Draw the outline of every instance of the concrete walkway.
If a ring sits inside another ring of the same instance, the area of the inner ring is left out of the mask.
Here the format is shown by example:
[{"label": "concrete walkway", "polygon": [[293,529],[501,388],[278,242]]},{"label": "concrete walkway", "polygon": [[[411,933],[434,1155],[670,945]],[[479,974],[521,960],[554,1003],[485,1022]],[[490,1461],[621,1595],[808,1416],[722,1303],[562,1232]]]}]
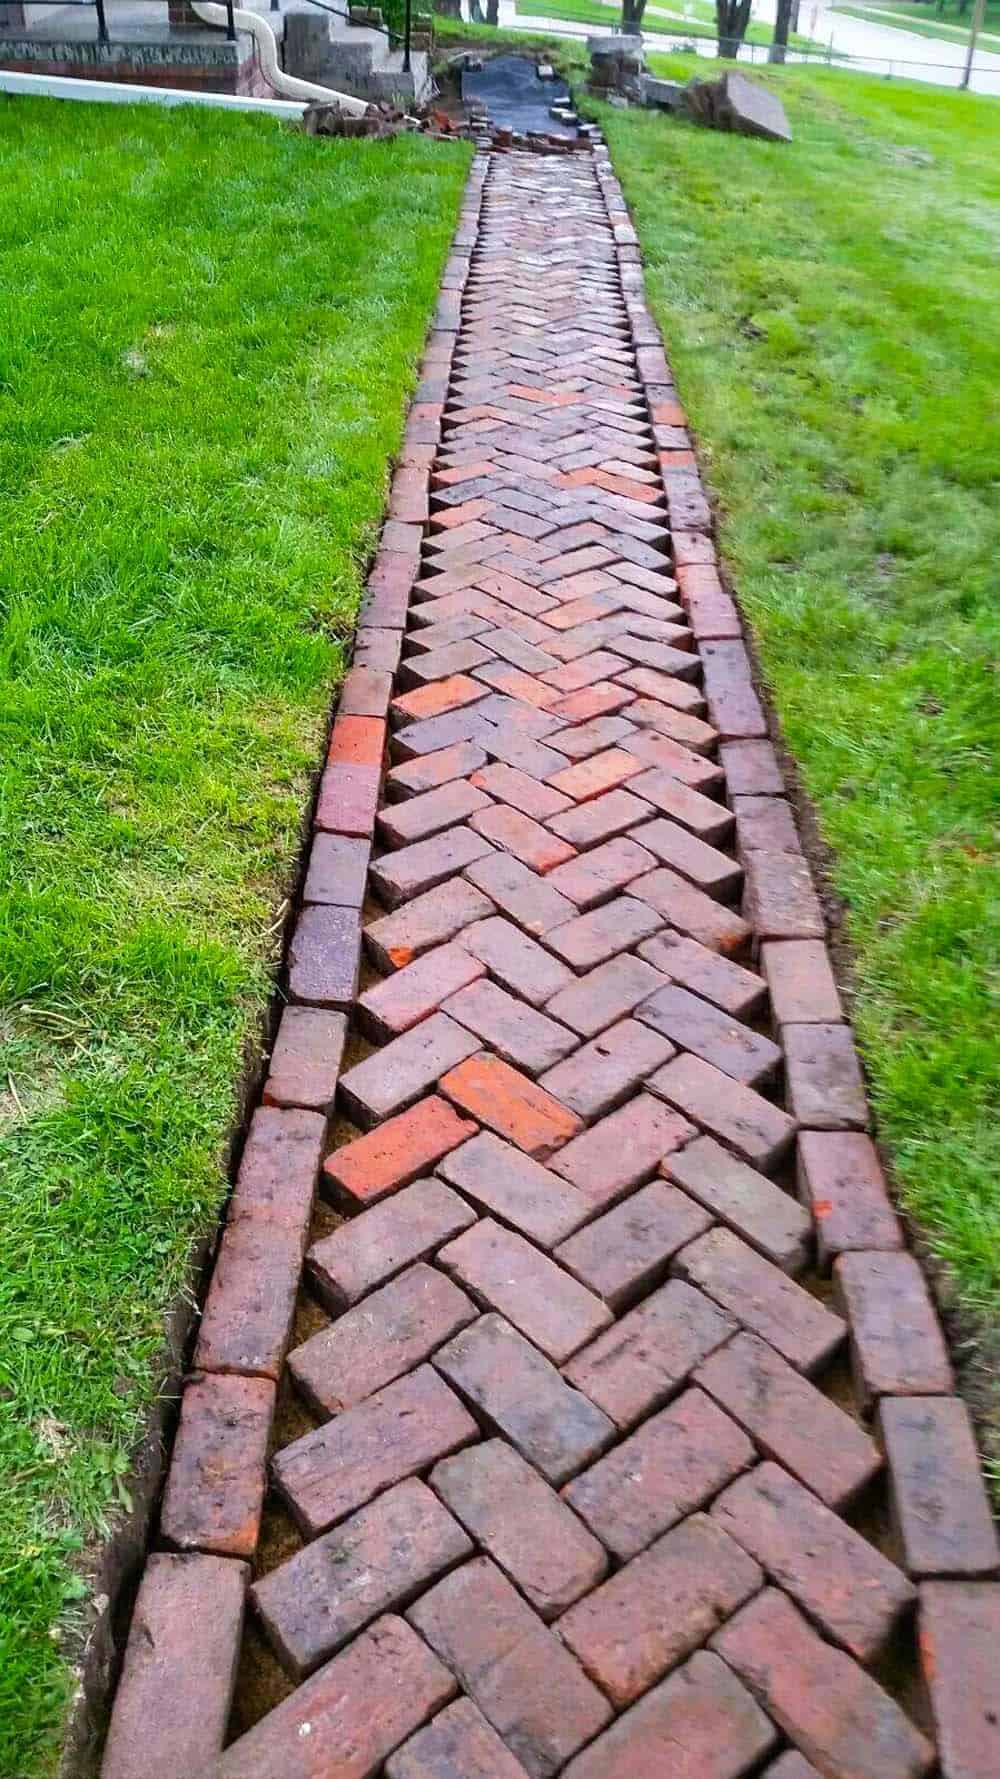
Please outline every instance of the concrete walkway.
[{"label": "concrete walkway", "polygon": [[717,572],[709,510],[657,331],[644,306],[637,242],[603,151],[549,159],[502,155],[475,165],[320,787],[303,905],[289,956],[289,994],[215,1263],[154,1545],[139,1591],[103,1768],[104,1779],[571,1779],[986,1779],[1000,1771],[998,1552],[971,1431],[923,1276],[892,1209],[871,1136],[862,1077],[825,945],[825,926],[732,601]]}]

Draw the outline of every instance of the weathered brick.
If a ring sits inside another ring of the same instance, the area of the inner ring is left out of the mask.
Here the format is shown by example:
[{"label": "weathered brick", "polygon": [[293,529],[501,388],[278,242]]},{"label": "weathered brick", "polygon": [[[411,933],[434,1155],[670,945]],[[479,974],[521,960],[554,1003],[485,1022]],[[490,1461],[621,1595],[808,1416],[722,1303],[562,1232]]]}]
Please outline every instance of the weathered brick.
[{"label": "weathered brick", "polygon": [[849,1250],[899,1249],[903,1244],[902,1231],[893,1210],[875,1146],[866,1134],[844,1131],[800,1131],[798,1139],[798,1187],[801,1198],[814,1218],[819,1259],[826,1269],[837,1255]]},{"label": "weathered brick", "polygon": [[673,1045],[637,1020],[625,1019],[578,1048],[574,1054],[551,1069],[541,1078],[541,1085],[586,1120],[605,1114],[634,1092],[641,1082],[673,1054]]},{"label": "weathered brick", "polygon": [[704,707],[704,700],[699,688],[687,681],[680,680],[652,669],[643,667],[634,667],[619,675],[617,682],[647,698],[655,699],[662,703],[685,712],[700,712]]},{"label": "weathered brick", "polygon": [[700,718],[690,714],[684,709],[679,710],[655,697],[637,697],[628,710],[628,722],[648,727],[699,754],[707,755],[713,751],[717,739],[715,730]]},{"label": "weathered brick", "polygon": [[733,796],[732,806],[736,824],[736,840],[738,853],[742,860],[748,852],[761,851],[772,853],[800,853],[801,848],[791,808],[787,802],[773,797]]},{"label": "weathered brick", "polygon": [[273,1047],[262,1097],[265,1104],[282,1108],[301,1107],[327,1113],[333,1104],[346,1035],[347,1023],[345,1014],[303,1006],[285,1006]]},{"label": "weathered brick", "polygon": [[[297,1389],[317,1414],[327,1417],[354,1406],[423,1361],[476,1316],[472,1303],[453,1283],[431,1267],[419,1261],[338,1317],[330,1327],[320,1330],[289,1355],[289,1367]],[[317,1263],[315,1277],[323,1278]]]},{"label": "weathered brick", "polygon": [[697,1239],[677,1256],[671,1270],[699,1288],[751,1330],[766,1340],[798,1369],[810,1373],[823,1367],[837,1350],[846,1333],[843,1322],[801,1286],[739,1239],[731,1230],[715,1229]]},{"label": "weathered brick", "polygon": [[585,971],[629,948],[650,935],[662,925],[661,917],[645,903],[628,896],[620,896],[612,903],[608,903],[558,924],[546,934],[547,945],[576,970]]},{"label": "weathered brick", "polygon": [[879,1428],[888,1463],[891,1507],[895,1532],[907,1569],[917,1577],[973,1577],[996,1573],[1000,1566],[1000,1545],[986,1492],[969,1411],[958,1397],[882,1398],[878,1411]]},{"label": "weathered brick", "polygon": [[458,942],[451,942],[425,953],[411,964],[374,985],[361,996],[358,1005],[359,1022],[375,1039],[386,1040],[400,1035],[440,1008],[443,1002],[485,974],[485,966]]},{"label": "weathered brick", "polygon": [[712,843],[724,839],[733,826],[733,817],[730,811],[703,793],[683,783],[664,768],[657,766],[644,771],[632,781],[632,792],[704,841]]},{"label": "weathered brick", "polygon": [[710,1518],[696,1513],[627,1563],[625,1567],[566,1612],[560,1622],[560,1635],[619,1710],[628,1705],[705,1640],[711,1631],[758,1590],[763,1578],[756,1562]]},{"label": "weathered brick", "polygon": [[553,788],[579,802],[589,801],[616,788],[643,770],[643,762],[619,748],[610,748],[548,775],[548,781]]},{"label": "weathered brick", "polygon": [[617,1447],[564,1488],[565,1498],[617,1558],[626,1561],[704,1504],[754,1460],[754,1448],[743,1432],[700,1390],[688,1389],[666,1408],[651,1417]]},{"label": "weathered brick", "polygon": [[608,681],[598,681],[587,687],[559,696],[551,707],[554,713],[566,721],[573,723],[589,721],[600,716],[611,714],[632,703],[635,695],[631,690]]},{"label": "weathered brick", "polygon": [[778,1465],[765,1462],[727,1488],[712,1506],[712,1517],[765,1568],[769,1576],[787,1590],[812,1620],[859,1661],[870,1665],[886,1644],[900,1615],[914,1603],[916,1590],[897,1567]]},{"label": "weathered brick", "polygon": [[788,1750],[766,1768],[763,1779],[823,1779],[817,1771],[797,1750]]},{"label": "weathered brick", "polygon": [[643,943],[638,954],[664,976],[679,983],[734,1017],[742,1019],[752,1015],[764,1001],[766,990],[761,979],[745,967],[688,937],[668,929]]},{"label": "weathered brick", "polygon": [[272,1480],[305,1537],[313,1538],[393,1484],[425,1468],[477,1437],[476,1424],[430,1365],[424,1365],[282,1449],[272,1461]]},{"label": "weathered brick", "polygon": [[645,1092],[568,1143],[552,1161],[553,1170],[572,1182],[592,1204],[605,1207],[621,1197],[629,1188],[650,1177],[664,1158],[694,1134],[693,1126]]},{"label": "weathered brick", "polygon": [[329,1763],[335,1759],[344,1779],[375,1779],[386,1757],[456,1693],[454,1679],[420,1638],[401,1620],[387,1614],[314,1674],[229,1747],[205,1779],[310,1779],[334,1770]]},{"label": "weathered brick", "polygon": [[495,1056],[482,1055],[471,1058],[441,1079],[440,1088],[456,1105],[537,1160],[545,1161],[581,1130],[581,1120],[534,1082]]},{"label": "weathered brick", "polygon": [[860,1066],[850,1030],[845,1024],[827,1024],[786,1025],[782,1030],[786,1065],[786,1090],[789,1109],[800,1125],[818,1129],[866,1128],[869,1121],[868,1107]]},{"label": "weathered brick", "polygon": [[571,919],[576,912],[575,905],[524,864],[510,855],[492,850],[490,855],[469,866],[468,879],[485,893],[508,916],[531,935],[542,936]]},{"label": "weathered brick", "polygon": [[316,1539],[255,1583],[251,1595],[256,1612],[285,1669],[299,1682],[380,1614],[406,1605],[415,1593],[472,1553],[472,1545],[456,1521],[424,1483],[415,1478],[400,1482],[325,1536]]},{"label": "weathered brick", "polygon": [[435,1466],[430,1482],[454,1514],[492,1558],[509,1575],[542,1618],[550,1621],[600,1581],[607,1571],[607,1558],[600,1544],[536,1471],[503,1440],[484,1441]]},{"label": "weathered brick", "polygon": [[457,1279],[478,1300],[501,1314],[547,1356],[560,1364],[612,1321],[608,1307],[520,1235],[485,1217],[440,1251],[436,1263]]},{"label": "weathered brick", "polygon": [[880,1396],[948,1394],[955,1382],[941,1328],[920,1265],[910,1253],[883,1252],[841,1254],[834,1265],[834,1278],[838,1296],[850,1324],[852,1362],[857,1386],[867,1408]]},{"label": "weathered brick", "polygon": [[744,851],[745,879],[743,909],[746,917],[753,927],[757,940],[782,939],[825,938],[825,925],[822,908],[814,888],[811,871],[801,853],[755,849]]},{"label": "weathered brick", "polygon": [[[389,713],[394,721],[405,725],[426,723],[476,703],[486,696],[486,690],[481,682],[462,672],[455,672],[448,676],[435,678],[431,683],[422,685],[393,700]],[[404,729],[396,735],[397,742],[407,746],[407,737]],[[452,740],[459,740],[458,734],[448,737]],[[486,658],[486,651],[480,651],[482,658]]]},{"label": "weathered brick", "polygon": [[719,766],[669,736],[649,730],[641,730],[622,744],[648,767],[664,769],[681,783],[698,790],[708,790],[721,784],[724,774]]},{"label": "weathered brick", "polygon": [[591,1400],[570,1386],[552,1364],[499,1315],[487,1314],[461,1333],[435,1356],[435,1366],[475,1408],[502,1433],[529,1463],[557,1487],[608,1447],[615,1434],[613,1423]]},{"label": "weathered brick", "polygon": [[802,1270],[810,1256],[811,1218],[790,1195],[707,1136],[700,1136],[692,1143],[663,1159],[661,1173],[680,1184],[715,1216],[783,1270],[794,1275]]},{"label": "weathered brick", "polygon": [[918,1779],[930,1770],[934,1758],[932,1748],[895,1703],[860,1666],[815,1633],[785,1595],[770,1588],[746,1606],[712,1638],[712,1645],[745,1683],[791,1740],[829,1779]]},{"label": "weathered brick", "polygon": [[938,1743],[943,1779],[991,1779],[1000,1768],[1000,1711],[997,1699],[996,1651],[1000,1645],[1000,1584],[959,1582],[927,1582],[920,1590],[919,1644],[921,1664]]},{"label": "weathered brick", "polygon": [[475,1124],[458,1117],[450,1105],[438,1096],[430,1096],[371,1132],[338,1149],[325,1160],[323,1171],[326,1188],[355,1208],[375,1203],[433,1167],[445,1154],[475,1132]]},{"label": "weathered brick", "polygon": [[364,902],[371,845],[369,839],[337,834],[316,833],[313,838],[303,895],[306,903],[325,903],[359,910]]},{"label": "weathered brick", "polygon": [[400,681],[407,686],[430,686],[436,682],[444,682],[455,676],[465,675],[491,659],[490,649],[473,639],[468,637],[443,644],[426,652],[409,656],[402,665]]},{"label": "weathered brick", "polygon": [[757,1336],[743,1332],[703,1364],[694,1379],[748,1432],[764,1452],[789,1470],[831,1508],[841,1511],[881,1468],[881,1460],[875,1444],[850,1416],[813,1386]]},{"label": "weathered brick", "polygon": [[556,1258],[618,1313],[664,1278],[669,1260],[678,1249],[710,1226],[708,1215],[684,1194],[654,1181],[556,1249]]},{"label": "weathered brick", "polygon": [[474,772],[471,782],[478,788],[524,814],[537,820],[544,820],[572,807],[571,800],[552,788],[516,768],[500,762],[493,762]]},{"label": "weathered brick", "polygon": [[[468,1205],[438,1179],[419,1179],[341,1226],[309,1248],[308,1267],[318,1294],[335,1311],[351,1304],[413,1262],[422,1259],[470,1226],[476,1217]],[[456,1125],[467,1133],[476,1128],[456,1120]]]},{"label": "weathered brick", "polygon": [[292,1000],[350,1011],[357,991],[361,950],[361,923],[358,909],[325,905],[308,905],[301,911],[289,946],[288,985]]},{"label": "weathered brick", "polygon": [[392,688],[392,677],[389,673],[359,666],[350,668],[341,687],[337,714],[385,719]]},{"label": "weathered brick", "polygon": [[610,1708],[568,1651],[529,1608],[495,1565],[485,1559],[468,1564],[436,1585],[411,1608],[408,1617],[436,1653],[453,1670],[462,1685],[534,1779],[549,1779],[583,1743],[592,1738],[611,1716]]},{"label": "weathered brick", "polygon": [[370,866],[370,880],[378,895],[391,908],[435,888],[476,860],[493,853],[489,843],[469,827],[459,825],[433,837],[384,855]]},{"label": "weathered brick", "polygon": [[613,837],[634,825],[652,813],[650,805],[626,790],[615,790],[549,819],[548,825],[559,835],[579,849],[585,849]]},{"label": "weathered brick", "polygon": [[277,1382],[290,1331],[302,1263],[304,1230],[287,1227],[268,1219],[249,1216],[229,1221],[218,1249],[193,1361],[197,1370],[267,1377]]},{"label": "weathered brick", "polygon": [[582,978],[575,978],[548,1002],[547,1010],[553,1017],[584,1037],[591,1037],[630,1012],[662,984],[662,978],[656,970],[640,959],[628,954],[622,954],[597,967]]},{"label": "weathered brick", "polygon": [[771,1040],[680,986],[670,984],[657,990],[638,1010],[639,1019],[674,1042],[679,1047],[701,1057],[738,1081],[756,1085],[773,1075],[781,1062],[781,1051]]},{"label": "weathered brick", "polygon": [[206,1770],[221,1752],[231,1705],[239,1650],[248,1572],[245,1563],[209,1555],[152,1553],[148,1558],[131,1620],[130,1631],[101,1768],[101,1779],[172,1779]]},{"label": "weathered brick", "polygon": [[725,900],[735,896],[742,880],[742,868],[726,854],[700,840],[678,823],[660,818],[635,830],[631,838],[649,850],[659,862],[668,866],[707,893]]},{"label": "weathered brick", "polygon": [[503,1058],[531,1075],[537,1075],[566,1056],[576,1043],[575,1035],[549,1017],[499,987],[487,978],[461,989],[444,1004],[446,1014],[464,1026]]},{"label": "weathered brick", "polygon": [[503,804],[495,804],[474,818],[471,824],[475,831],[501,850],[509,853],[533,870],[543,874],[575,856],[573,848],[555,836],[530,816]]},{"label": "weathered brick", "polygon": [[795,1120],[751,1089],[733,1080],[700,1058],[685,1054],[674,1059],[649,1079],[648,1086],[689,1118],[705,1127],[708,1132],[719,1137],[752,1165],[765,1169],[778,1161],[791,1142],[795,1129]]},{"label": "weathered brick", "polygon": [[257,1545],[265,1484],[265,1459],[275,1399],[275,1385],[268,1379],[219,1374],[193,1377],[185,1384],[181,1412],[161,1513],[160,1532],[166,1542],[179,1550],[202,1550],[222,1556],[253,1558]]},{"label": "weathered brick", "polygon": [[536,1007],[541,1006],[575,980],[572,971],[512,923],[497,915],[464,928],[458,942],[485,966],[492,977],[504,987]]},{"label": "weathered brick", "polygon": [[611,898],[613,894],[655,865],[654,856],[625,835],[610,840],[560,866],[550,874],[550,881],[582,910],[592,907]]},{"label": "weathered brick", "polygon": [[381,779],[381,767],[377,765],[356,765],[348,763],[335,762],[326,766],[322,776],[314,819],[316,828],[334,833],[358,836],[370,839],[373,833]]},{"label": "weathered brick", "polygon": [[391,846],[404,846],[427,839],[491,806],[489,798],[465,779],[456,779],[404,801],[383,807],[378,816],[377,825],[384,840]]},{"label": "weathered brick", "polygon": [[365,944],[375,962],[385,971],[403,968],[424,952],[455,937],[465,926],[495,913],[492,903],[471,884],[459,877],[421,896],[392,913],[374,921],[364,931]]},{"label": "weathered brick", "polygon": [[389,795],[405,798],[418,796],[454,780],[474,775],[485,765],[487,757],[484,750],[473,741],[459,740],[434,752],[417,756],[392,767],[386,776],[386,790]]},{"label": "weathered brick", "polygon": [[356,1064],[340,1078],[340,1095],[352,1118],[366,1128],[406,1108],[428,1090],[444,1074],[478,1049],[478,1042],[470,1032],[443,1013],[434,1014]]},{"label": "weathered brick", "polygon": [[742,918],[731,909],[724,907],[684,878],[666,866],[634,881],[630,887],[631,895],[644,901],[677,931],[716,952],[731,953],[739,950],[750,937],[750,929]]},{"label": "weathered brick", "polygon": [[678,1279],[672,1279],[579,1353],[565,1369],[568,1380],[582,1390],[622,1428],[630,1427],[645,1414],[663,1404],[695,1367],[735,1332],[737,1323],[701,1293]]},{"label": "weathered brick", "polygon": [[710,720],[723,740],[755,738],[766,736],[766,724],[760,703],[753,687],[748,655],[743,642],[732,640],[708,640],[701,643],[701,654],[705,694]]},{"label": "weathered brick", "polygon": [[772,1725],[728,1667],[709,1652],[701,1651],[633,1706],[565,1769],[565,1779],[665,1779],[668,1774],[689,1779],[738,1779],[755,1767],[776,1740]]},{"label": "weathered brick", "polygon": [[479,1206],[541,1245],[550,1248],[580,1226],[592,1210],[586,1198],[567,1182],[491,1132],[481,1132],[439,1164],[442,1176]]},{"label": "weathered brick", "polygon": [[772,744],[765,740],[731,740],[722,742],[720,749],[720,760],[725,773],[728,795],[783,795],[785,787],[779,763]]},{"label": "weathered brick", "polygon": [[559,739],[559,750],[575,761],[582,761],[604,749],[611,749],[635,733],[634,726],[629,720],[613,715],[601,715],[562,730]]},{"label": "weathered brick", "polygon": [[421,1730],[390,1758],[385,1767],[386,1779],[528,1779],[524,1767],[505,1746],[470,1698],[462,1697],[437,1716],[431,1724]]},{"label": "weathered brick", "polygon": [[325,1132],[325,1119],[307,1109],[262,1107],[253,1114],[229,1209],[229,1223],[248,1218],[284,1226],[303,1247],[312,1211],[316,1178]]},{"label": "weathered brick", "polygon": [[791,1023],[837,1022],[844,1017],[826,946],[818,940],[767,941],[761,948],[761,964],[768,986],[774,1018],[779,1027]]}]

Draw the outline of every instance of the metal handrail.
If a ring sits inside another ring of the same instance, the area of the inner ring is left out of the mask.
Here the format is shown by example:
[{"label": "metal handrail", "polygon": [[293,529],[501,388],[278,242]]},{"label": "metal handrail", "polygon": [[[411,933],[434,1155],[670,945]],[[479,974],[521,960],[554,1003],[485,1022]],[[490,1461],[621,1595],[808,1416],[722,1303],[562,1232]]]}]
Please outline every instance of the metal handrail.
[{"label": "metal handrail", "polygon": [[[404,31],[402,36],[382,23],[364,27],[382,33],[389,43],[403,45],[403,72],[410,72],[411,38],[411,0],[405,0]],[[106,0],[60,0],[60,4],[93,7],[97,17],[97,35],[99,44],[105,48],[110,41],[106,10]],[[351,23],[349,10],[325,0],[308,0],[308,4]],[[236,31],[234,11],[239,0],[220,0],[225,7],[227,16],[225,36],[228,41],[235,41]],[[280,0],[270,0],[269,10],[273,13],[281,12]],[[162,4],[164,0],[146,0],[150,4]]]}]

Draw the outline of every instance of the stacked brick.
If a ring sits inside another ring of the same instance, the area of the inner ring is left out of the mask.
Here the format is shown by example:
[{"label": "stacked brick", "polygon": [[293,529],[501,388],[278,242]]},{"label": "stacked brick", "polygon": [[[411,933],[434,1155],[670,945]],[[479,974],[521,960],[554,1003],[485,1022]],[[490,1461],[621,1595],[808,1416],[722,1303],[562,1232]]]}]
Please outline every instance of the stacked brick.
[{"label": "stacked brick", "polygon": [[[229,1209],[182,1406],[156,1546],[139,1591],[103,1768],[104,1778],[549,1779],[693,1778],[984,1779],[1000,1770],[995,1654],[1000,1628],[1000,1558],[969,1424],[920,1266],[906,1248],[872,1141],[863,1080],[826,948],[824,921],[754,682],[737,609],[719,578],[705,497],[661,343],[642,300],[638,247],[605,154],[549,163],[514,154],[475,164],[320,785],[303,906],[289,955],[288,999]],[[232,1696],[247,1611],[273,1650],[282,1697],[261,1715]],[[296,1533],[260,1547],[267,1488]],[[278,1385],[299,1403],[296,1434],[273,1432]],[[312,1223],[315,1185],[340,1218]]]}]

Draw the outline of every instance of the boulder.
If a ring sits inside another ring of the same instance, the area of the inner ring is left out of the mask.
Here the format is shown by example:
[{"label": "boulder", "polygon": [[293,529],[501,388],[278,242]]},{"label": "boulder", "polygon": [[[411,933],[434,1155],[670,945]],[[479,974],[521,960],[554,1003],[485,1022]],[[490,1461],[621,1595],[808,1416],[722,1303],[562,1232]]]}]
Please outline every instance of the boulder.
[{"label": "boulder", "polygon": [[715,129],[726,130],[776,141],[792,141],[792,134],[783,105],[773,92],[736,71],[730,71],[715,81],[691,80],[683,90],[683,104],[695,121]]},{"label": "boulder", "polygon": [[660,79],[648,74],[642,74],[639,81],[641,103],[646,107],[677,111],[683,103],[685,90],[681,83]]},{"label": "boulder", "polygon": [[614,92],[638,95],[638,81],[645,68],[642,37],[622,34],[588,37],[587,44],[591,66],[590,87],[602,94]]}]

